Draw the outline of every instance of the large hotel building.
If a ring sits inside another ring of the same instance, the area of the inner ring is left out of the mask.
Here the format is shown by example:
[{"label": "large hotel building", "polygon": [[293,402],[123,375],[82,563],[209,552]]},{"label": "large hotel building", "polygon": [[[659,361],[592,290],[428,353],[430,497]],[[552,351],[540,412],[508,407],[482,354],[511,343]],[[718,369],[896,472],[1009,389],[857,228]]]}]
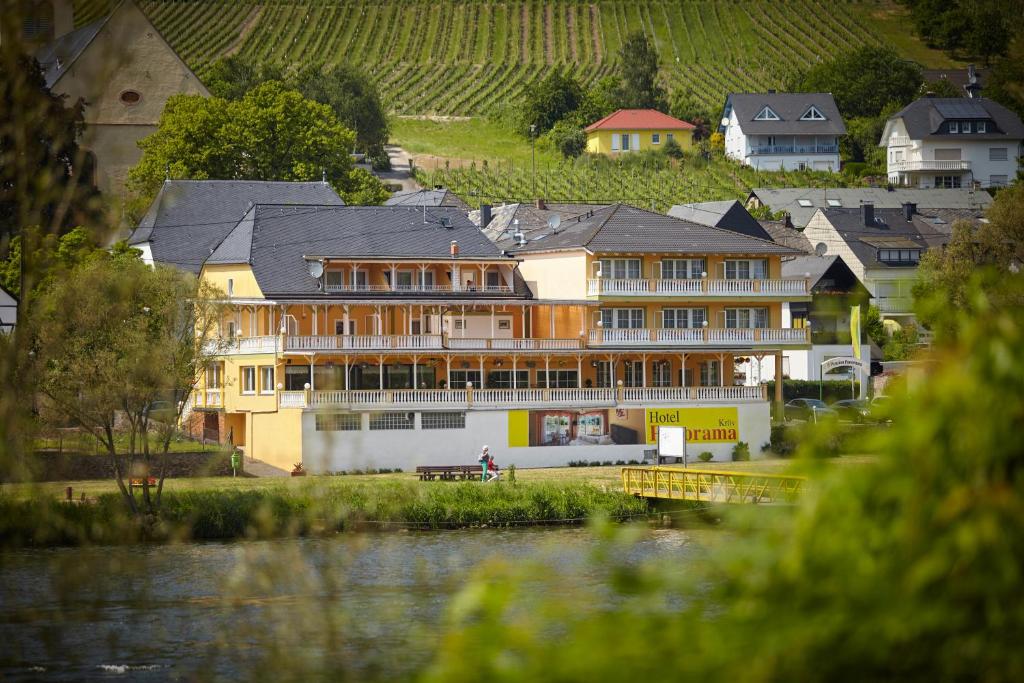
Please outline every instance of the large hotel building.
[{"label": "large hotel building", "polygon": [[[236,222],[222,227],[194,270],[227,294],[229,312],[221,324],[216,360],[209,366],[190,406],[191,415],[256,458],[286,469],[300,462],[311,472],[472,462],[485,443],[503,466],[556,466],[575,460],[639,460],[656,447],[657,424],[686,426],[691,456],[710,451],[716,460],[727,459],[738,441],[756,450],[769,440],[771,400],[764,386],[736,386],[733,373],[737,362],[773,363],[779,376],[783,350],[809,347],[808,329],[782,327],[782,303],[810,300],[806,281],[781,278],[781,256],[797,253],[780,244],[623,205],[596,207],[545,231],[487,236],[456,207],[350,207],[329,203],[250,204]],[[151,259],[160,249],[160,231],[152,230],[141,245]]]}]

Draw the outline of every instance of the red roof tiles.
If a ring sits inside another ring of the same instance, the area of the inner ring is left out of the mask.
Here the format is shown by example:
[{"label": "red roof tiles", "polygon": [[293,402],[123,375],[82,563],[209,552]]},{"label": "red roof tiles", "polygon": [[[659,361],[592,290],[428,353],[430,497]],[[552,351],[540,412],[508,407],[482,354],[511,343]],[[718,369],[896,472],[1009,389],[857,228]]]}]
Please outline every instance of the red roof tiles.
[{"label": "red roof tiles", "polygon": [[675,118],[668,115],[652,109],[620,109],[585,128],[585,133],[600,130],[689,130],[696,128],[693,124]]}]

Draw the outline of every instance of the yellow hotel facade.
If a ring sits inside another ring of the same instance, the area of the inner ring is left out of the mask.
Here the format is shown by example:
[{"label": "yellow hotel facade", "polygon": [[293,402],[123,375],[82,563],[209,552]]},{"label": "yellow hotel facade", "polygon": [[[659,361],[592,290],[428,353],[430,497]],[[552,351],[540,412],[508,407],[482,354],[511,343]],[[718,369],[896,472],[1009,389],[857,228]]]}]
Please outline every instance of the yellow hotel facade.
[{"label": "yellow hotel facade", "polygon": [[311,472],[472,462],[485,443],[502,466],[554,466],[574,460],[641,460],[656,447],[656,424],[677,424],[689,428],[691,457],[709,450],[716,460],[728,459],[739,440],[758,450],[770,437],[770,399],[764,386],[734,386],[734,363],[738,357],[774,362],[780,376],[783,350],[810,347],[807,330],[782,327],[782,303],[810,300],[806,281],[781,278],[781,256],[794,252],[782,245],[621,205],[598,208],[530,240],[512,234],[492,242],[456,208],[254,205],[206,259],[199,274],[227,294],[230,313],[222,322],[216,354],[193,398],[190,412],[216,422],[246,454],[285,469],[300,462]]}]

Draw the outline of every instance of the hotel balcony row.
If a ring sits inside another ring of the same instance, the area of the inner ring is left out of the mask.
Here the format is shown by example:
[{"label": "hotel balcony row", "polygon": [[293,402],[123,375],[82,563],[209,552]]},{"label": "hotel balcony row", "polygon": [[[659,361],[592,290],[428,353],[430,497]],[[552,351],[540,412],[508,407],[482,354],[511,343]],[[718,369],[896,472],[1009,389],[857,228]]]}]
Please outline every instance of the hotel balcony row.
[{"label": "hotel balcony row", "polygon": [[546,351],[572,351],[590,348],[667,346],[671,347],[756,346],[802,345],[810,343],[810,328],[651,328],[595,329],[575,338],[486,338],[450,337],[446,335],[342,335],[262,336],[210,342],[207,353],[222,355],[285,353],[304,354],[312,353],[386,351],[492,351],[515,352]]},{"label": "hotel balcony row", "polygon": [[697,298],[714,297],[732,298],[755,297],[783,297],[810,296],[809,282],[804,279],[722,279],[705,277],[689,279],[640,278],[615,279],[609,278],[596,278],[588,279],[587,296],[656,297],[693,297]]},{"label": "hotel balcony row", "polygon": [[971,162],[964,160],[900,160],[889,162],[888,170],[891,172],[914,172],[921,171],[925,172],[940,171],[947,171],[962,172],[971,170]]},{"label": "hotel balcony row", "polygon": [[[664,404],[763,402],[768,400],[767,385],[751,386],[637,387],[527,388],[364,390],[306,390],[277,392],[278,409],[322,409],[367,410],[414,409],[457,410],[520,408],[574,408],[636,406]],[[223,406],[223,389],[205,389],[197,392],[193,406],[199,408],[218,408]]]}]

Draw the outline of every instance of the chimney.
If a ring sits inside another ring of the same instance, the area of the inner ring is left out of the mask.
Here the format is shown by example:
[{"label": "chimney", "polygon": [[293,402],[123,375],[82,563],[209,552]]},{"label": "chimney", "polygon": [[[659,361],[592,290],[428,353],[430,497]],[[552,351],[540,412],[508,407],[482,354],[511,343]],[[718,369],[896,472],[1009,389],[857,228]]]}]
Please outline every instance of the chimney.
[{"label": "chimney", "polygon": [[788,212],[784,212],[783,217],[783,222],[785,227],[789,229],[796,229],[792,222],[791,218],[791,214]]},{"label": "chimney", "polygon": [[535,201],[535,207],[539,210],[546,210],[547,207],[543,198],[537,198]]},{"label": "chimney", "polygon": [[492,209],[491,205],[487,204],[480,204],[480,227],[484,228],[488,226],[492,219],[491,209]]},{"label": "chimney", "polygon": [[450,254],[452,258],[457,258],[459,255],[459,246],[457,240],[452,240],[450,243]]},{"label": "chimney", "polygon": [[874,207],[873,203],[863,203],[861,207],[862,209],[863,222],[865,226],[874,227],[875,223],[874,214]]},{"label": "chimney", "polygon": [[906,221],[911,221],[913,216],[915,212],[915,208],[914,203],[906,202],[901,205],[902,207],[903,215]]},{"label": "chimney", "polygon": [[968,83],[963,87],[967,92],[969,98],[975,98],[980,97],[980,91],[982,88],[978,80],[978,79],[974,64],[970,64],[968,67]]}]

